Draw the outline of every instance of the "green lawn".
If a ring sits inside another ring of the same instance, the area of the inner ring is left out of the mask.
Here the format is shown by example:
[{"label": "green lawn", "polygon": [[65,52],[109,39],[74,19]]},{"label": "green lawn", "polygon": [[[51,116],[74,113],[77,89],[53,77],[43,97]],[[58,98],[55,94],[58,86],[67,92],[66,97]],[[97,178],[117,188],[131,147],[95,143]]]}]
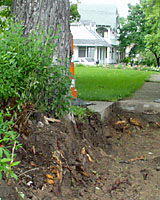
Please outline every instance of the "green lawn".
[{"label": "green lawn", "polygon": [[83,67],[75,66],[75,74],[76,86],[78,98],[79,98],[83,100],[115,101],[119,99],[123,99],[131,95],[132,93],[143,85],[144,81],[148,79],[149,77],[153,72],[149,72],[134,70],[112,69],[101,68],[95,67]]}]

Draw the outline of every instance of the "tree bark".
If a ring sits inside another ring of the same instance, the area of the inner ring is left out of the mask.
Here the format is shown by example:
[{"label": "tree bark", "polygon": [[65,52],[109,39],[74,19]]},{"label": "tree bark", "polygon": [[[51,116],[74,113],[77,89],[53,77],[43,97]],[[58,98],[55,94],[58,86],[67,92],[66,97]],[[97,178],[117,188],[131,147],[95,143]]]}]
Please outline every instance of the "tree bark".
[{"label": "tree bark", "polygon": [[154,54],[158,68],[160,65],[160,56],[158,56],[155,52]]},{"label": "tree bark", "polygon": [[[57,44],[57,45],[54,50],[53,55],[53,61],[55,62],[60,64],[69,66],[70,60],[70,37],[71,39],[70,32],[69,18],[70,16],[70,9],[69,0],[13,0],[12,3],[12,8],[11,10],[14,17],[15,21],[21,21],[24,26],[24,35],[26,35],[33,30],[36,30],[39,25],[47,34],[49,29],[52,31],[52,35],[55,35],[57,30],[59,30],[58,36],[57,40],[52,41]],[[57,59],[61,61],[57,62]],[[57,26],[60,25],[59,29]]]}]

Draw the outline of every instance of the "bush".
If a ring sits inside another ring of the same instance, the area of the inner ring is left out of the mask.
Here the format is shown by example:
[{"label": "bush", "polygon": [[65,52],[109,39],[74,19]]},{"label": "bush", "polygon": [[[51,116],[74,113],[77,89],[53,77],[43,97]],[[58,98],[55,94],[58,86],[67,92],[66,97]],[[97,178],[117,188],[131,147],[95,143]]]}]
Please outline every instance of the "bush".
[{"label": "bush", "polygon": [[17,133],[12,130],[12,128],[16,115],[18,114],[22,107],[27,107],[27,105],[33,105],[46,111],[50,111],[55,114],[55,116],[59,117],[65,113],[63,112],[69,111],[70,107],[69,101],[70,99],[70,89],[71,81],[69,77],[70,73],[68,67],[53,63],[53,57],[55,45],[53,42],[54,38],[50,36],[50,33],[44,37],[44,32],[30,33],[25,38],[23,35],[23,26],[17,23],[6,21],[6,26],[4,29],[3,34],[0,34],[0,96],[1,102],[0,109],[1,107],[0,118],[0,179],[3,171],[8,178],[10,176],[16,178],[16,176],[13,172],[11,167],[17,165],[19,162],[13,162],[14,152],[19,146],[17,143]]},{"label": "bush", "polygon": [[27,37],[23,37],[23,27],[22,25],[11,22],[5,30],[4,29],[4,34],[0,36],[0,98],[7,101],[11,98],[15,98],[18,104],[28,101],[41,107],[45,108],[45,110],[54,112],[58,116],[62,114],[64,110],[68,110],[69,105],[68,101],[70,97],[70,84],[69,71],[67,66],[53,65],[52,60],[55,46],[53,43],[54,37],[50,37],[49,34],[46,37],[44,43],[44,33],[39,31],[38,33],[30,33]]}]

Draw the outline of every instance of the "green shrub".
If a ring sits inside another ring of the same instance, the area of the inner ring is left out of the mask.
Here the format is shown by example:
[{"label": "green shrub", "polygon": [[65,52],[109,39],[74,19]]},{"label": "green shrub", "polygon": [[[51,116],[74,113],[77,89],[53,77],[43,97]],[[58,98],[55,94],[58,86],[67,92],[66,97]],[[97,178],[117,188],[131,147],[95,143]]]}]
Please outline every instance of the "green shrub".
[{"label": "green shrub", "polygon": [[94,113],[92,111],[87,108],[78,106],[72,106],[72,110],[74,117],[83,122],[85,122],[89,116],[90,116]]},{"label": "green shrub", "polygon": [[[14,152],[19,146],[17,143],[17,133],[12,130],[12,127],[16,116],[21,109],[21,105],[26,105],[30,104],[35,105],[38,109],[42,108],[46,111],[50,111],[55,114],[55,116],[59,117],[65,113],[63,112],[69,111],[70,107],[69,101],[70,99],[70,84],[71,84],[69,68],[66,66],[61,66],[57,60],[58,64],[53,64],[53,57],[55,45],[53,41],[57,35],[55,37],[51,37],[50,32],[44,37],[44,32],[33,32],[24,37],[23,34],[23,26],[17,23],[10,21],[8,23],[6,19],[6,27],[4,27],[3,34],[0,34],[0,96],[1,102],[0,109],[1,107],[0,116],[0,178],[2,178],[2,172],[4,172],[7,177],[16,177],[12,170],[12,166],[16,166],[19,162],[13,162]],[[9,108],[8,106],[12,101],[13,99],[14,105]],[[9,120],[4,116],[9,115]]]},{"label": "green shrub", "polygon": [[28,101],[32,103],[45,108],[45,110],[52,111],[57,115],[61,115],[64,110],[68,110],[69,105],[68,101],[70,97],[70,84],[69,71],[68,67],[57,64],[55,65],[52,63],[53,59],[54,49],[56,45],[53,43],[54,37],[47,35],[44,43],[44,32],[30,33],[27,37],[23,37],[23,27],[22,25],[11,22],[5,30],[3,35],[0,35],[0,98],[7,101],[11,98],[15,98],[18,104]]},{"label": "green shrub", "polygon": [[13,119],[9,120],[4,120],[4,117],[10,117],[11,115],[9,112],[9,110],[5,115],[3,111],[0,111],[0,180],[2,177],[2,173],[3,171],[7,178],[11,177],[13,178],[17,178],[16,174],[13,172],[12,167],[17,165],[20,163],[18,162],[14,162],[14,159],[15,155],[14,150],[18,150],[17,149],[20,145],[17,141],[17,137],[18,137],[16,132],[12,131],[11,126],[12,128],[13,123]]}]

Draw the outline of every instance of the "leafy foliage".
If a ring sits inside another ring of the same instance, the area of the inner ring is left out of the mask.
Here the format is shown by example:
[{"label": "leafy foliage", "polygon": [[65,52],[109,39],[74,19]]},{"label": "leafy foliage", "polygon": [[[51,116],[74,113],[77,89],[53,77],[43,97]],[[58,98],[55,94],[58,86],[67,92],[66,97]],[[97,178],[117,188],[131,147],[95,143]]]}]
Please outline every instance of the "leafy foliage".
[{"label": "leafy foliage", "polygon": [[121,50],[125,50],[129,45],[134,44],[133,48],[131,49],[130,54],[129,56],[133,57],[138,53],[143,50],[144,50],[145,46],[144,42],[145,30],[145,17],[140,5],[132,6],[129,3],[129,15],[127,18],[127,20],[121,19],[120,38],[120,46]]},{"label": "leafy foliage", "polygon": [[[135,59],[137,55],[141,55],[141,59],[140,62],[144,64],[152,65],[154,64],[159,66],[160,65],[159,61],[160,53],[160,27],[159,23],[160,19],[159,11],[160,9],[159,4],[157,0],[153,1],[154,0],[141,0],[141,4],[136,4],[136,6],[131,6],[129,3],[129,15],[125,21],[125,19],[121,19],[120,37],[120,49],[121,51],[125,51],[128,46],[132,45],[131,49],[129,53],[129,57],[126,61],[128,60],[130,62]],[[153,54],[152,55],[150,54],[151,59],[146,59],[148,54],[148,50],[149,51]]]},{"label": "leafy foliage", "polygon": [[[19,162],[13,162],[13,153],[11,153],[11,149],[17,149],[17,134],[11,129],[13,125],[17,110],[21,109],[23,105],[29,104],[35,106],[39,109],[42,108],[55,114],[55,116],[59,117],[65,113],[63,112],[69,111],[70,107],[69,101],[70,99],[70,87],[71,81],[69,77],[70,73],[68,67],[59,65],[58,64],[54,65],[52,58],[55,46],[53,42],[55,38],[50,36],[50,32],[44,39],[44,34],[41,30],[36,33],[30,33],[27,37],[23,37],[23,26],[17,23],[12,22],[12,20],[6,21],[7,26],[4,29],[3,34],[0,34],[0,96],[1,102],[5,102],[4,105],[9,105],[12,98],[16,103],[10,108],[6,106],[0,113],[0,175],[3,170],[7,177],[10,176],[16,178],[16,176],[13,172],[11,167],[17,165]],[[9,120],[4,117],[9,114]],[[11,112],[7,112],[9,108]],[[1,109],[4,106],[0,105]]]},{"label": "leafy foliage", "polygon": [[[11,177],[13,178],[17,178],[16,174],[12,171],[12,167],[13,167],[19,164],[18,160],[17,162],[14,162],[13,159],[15,155],[14,150],[15,149],[16,151],[19,146],[20,146],[17,141],[17,136],[16,132],[12,131],[11,126],[12,128],[13,123],[13,119],[9,120],[4,120],[5,117],[11,116],[9,109],[5,114],[1,109],[0,114],[0,179],[2,179],[2,172],[4,172],[7,178]],[[11,152],[12,149],[12,154]]]},{"label": "leafy foliage", "polygon": [[72,106],[72,110],[74,117],[82,122],[85,122],[89,116],[90,116],[94,113],[92,111],[87,108],[78,106]]},{"label": "leafy foliage", "polygon": [[[80,19],[80,13],[79,15],[77,4],[73,4],[71,1],[70,6],[70,23],[71,23],[75,21],[79,21]],[[76,2],[79,3],[79,1]]]},{"label": "leafy foliage", "polygon": [[69,88],[70,82],[68,68],[64,66],[53,66],[52,61],[52,55],[55,47],[52,42],[54,38],[46,35],[45,45],[44,43],[43,32],[29,34],[27,38],[23,37],[23,26],[19,24],[15,24],[11,22],[8,27],[0,37],[0,98],[7,101],[11,98],[15,98],[19,104],[20,103],[28,101],[34,104],[41,105],[46,109],[50,111],[55,111],[55,115],[59,115],[63,113],[58,109],[66,110],[69,105],[68,101],[69,95]]},{"label": "leafy foliage", "polygon": [[159,1],[155,0],[145,0],[141,1],[142,7],[145,14],[146,22],[146,26],[148,26],[150,28],[148,32],[145,36],[146,48],[148,48],[154,55],[156,59],[158,67],[159,65],[160,67],[160,22],[160,13],[159,15],[160,10],[160,6]]},{"label": "leafy foliage", "polygon": [[0,32],[1,34],[6,26],[7,26],[6,19],[10,18],[11,14],[11,8],[10,10],[11,6],[11,2],[12,4],[11,0],[1,0],[0,3]]}]

